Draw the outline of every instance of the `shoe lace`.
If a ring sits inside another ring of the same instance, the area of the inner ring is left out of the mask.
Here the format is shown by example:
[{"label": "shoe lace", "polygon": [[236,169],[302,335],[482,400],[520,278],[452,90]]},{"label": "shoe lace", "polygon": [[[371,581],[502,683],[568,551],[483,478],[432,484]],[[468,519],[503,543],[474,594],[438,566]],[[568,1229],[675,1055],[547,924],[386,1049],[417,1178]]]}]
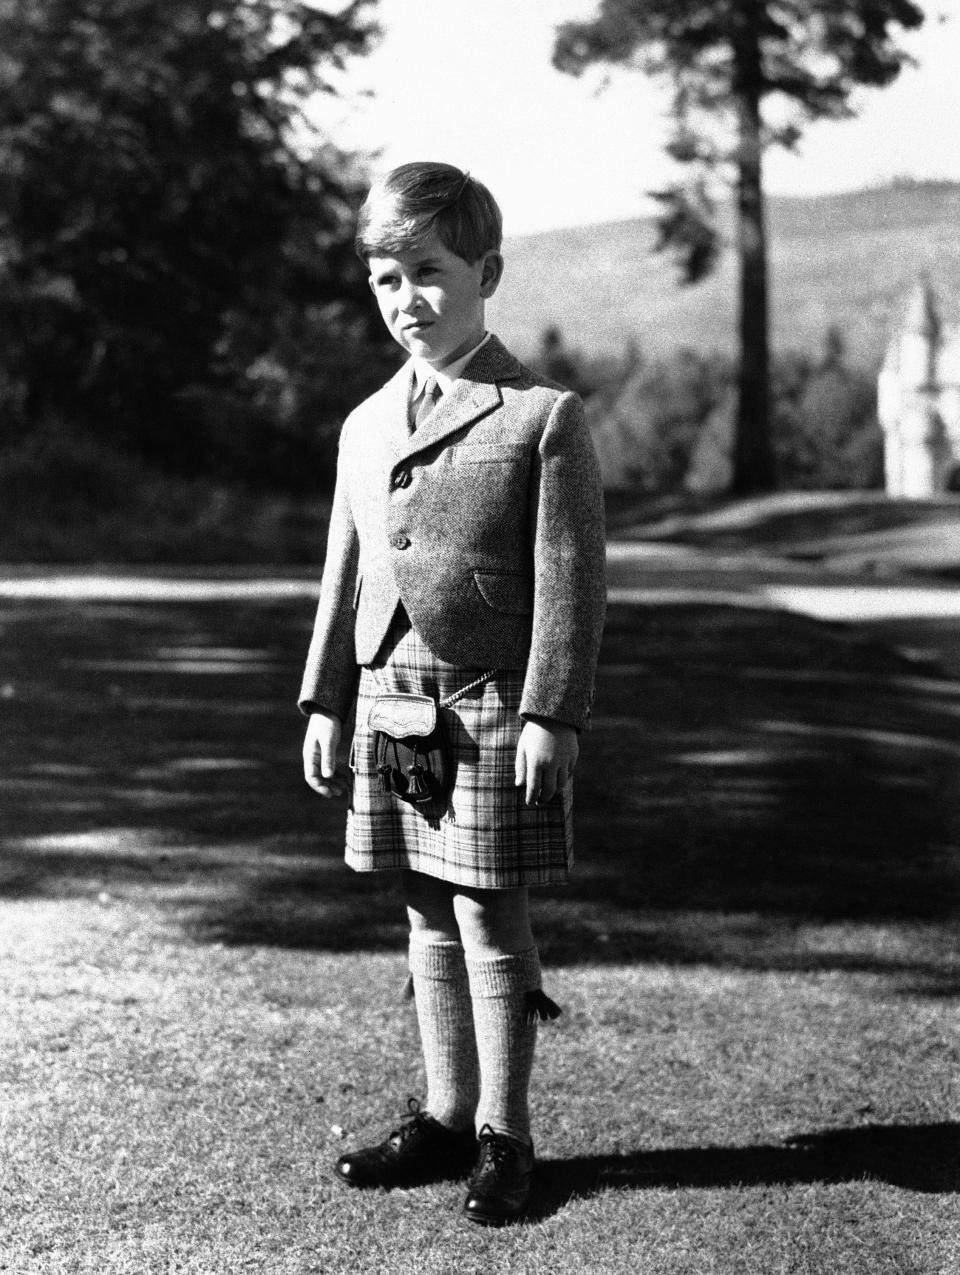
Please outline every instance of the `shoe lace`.
[{"label": "shoe lace", "polygon": [[497,1171],[508,1161],[517,1154],[515,1149],[508,1138],[495,1132],[489,1124],[484,1124],[478,1134],[478,1173],[482,1173],[486,1170]]},{"label": "shoe lace", "polygon": [[426,1122],[426,1115],[421,1108],[421,1104],[417,1098],[411,1096],[407,1101],[408,1111],[402,1118],[403,1122],[398,1128],[391,1131],[388,1141],[399,1150],[413,1134],[423,1128]]}]

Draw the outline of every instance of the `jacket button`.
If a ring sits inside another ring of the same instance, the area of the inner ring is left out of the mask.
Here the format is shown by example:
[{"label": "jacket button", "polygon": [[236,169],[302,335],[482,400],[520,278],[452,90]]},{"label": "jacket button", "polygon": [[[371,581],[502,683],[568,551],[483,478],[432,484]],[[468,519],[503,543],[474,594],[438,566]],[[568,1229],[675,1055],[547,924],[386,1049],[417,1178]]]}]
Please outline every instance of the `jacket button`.
[{"label": "jacket button", "polygon": [[409,471],[405,469],[399,469],[393,478],[393,486],[398,489],[405,488],[409,486],[412,480],[412,477]]},{"label": "jacket button", "polygon": [[411,542],[409,538],[403,534],[399,534],[394,537],[393,543],[395,548],[399,550],[404,550],[410,547]]}]

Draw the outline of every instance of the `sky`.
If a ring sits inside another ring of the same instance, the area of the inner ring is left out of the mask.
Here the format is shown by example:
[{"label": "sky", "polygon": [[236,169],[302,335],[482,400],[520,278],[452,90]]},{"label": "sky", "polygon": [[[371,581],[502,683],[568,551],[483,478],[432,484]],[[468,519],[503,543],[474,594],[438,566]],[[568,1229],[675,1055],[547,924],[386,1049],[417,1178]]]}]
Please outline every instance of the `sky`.
[{"label": "sky", "polygon": [[[640,216],[650,210],[643,192],[666,185],[674,170],[661,151],[667,132],[665,91],[638,72],[615,71],[603,90],[601,70],[579,79],[554,71],[550,59],[556,23],[589,17],[596,13],[597,0],[380,0],[377,8],[385,36],[373,54],[351,63],[340,98],[323,102],[317,118],[345,148],[380,152],[374,170],[410,160],[437,159],[466,168],[491,187],[503,210],[507,235]],[[822,122],[807,129],[798,156],[770,150],[766,162],[766,186],[769,194],[812,194],[854,189],[905,177],[960,179],[960,4],[955,0],[919,0],[928,17],[922,30],[902,40],[919,63],[886,89],[859,92],[859,118],[849,122]]]}]

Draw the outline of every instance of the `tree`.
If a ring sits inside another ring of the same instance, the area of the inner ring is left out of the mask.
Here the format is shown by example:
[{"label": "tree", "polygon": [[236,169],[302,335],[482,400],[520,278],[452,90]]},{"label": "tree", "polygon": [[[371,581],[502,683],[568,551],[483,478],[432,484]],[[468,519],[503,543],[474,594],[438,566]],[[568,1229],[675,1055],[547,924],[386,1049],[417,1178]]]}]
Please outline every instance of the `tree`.
[{"label": "tree", "polygon": [[796,147],[804,122],[852,115],[851,93],[857,85],[881,87],[890,83],[910,58],[895,42],[894,28],[911,29],[921,26],[924,14],[913,0],[601,0],[597,15],[590,21],[565,23],[557,29],[553,63],[576,76],[595,63],[632,67],[671,82],[674,129],[667,152],[696,175],[686,188],[681,183],[661,193],[660,246],[678,249],[689,281],[694,281],[712,268],[717,243],[708,178],[717,170],[733,167],[740,266],[738,400],[732,489],[743,494],[774,486],[774,462],[770,434],[767,276],[762,157],[767,144]]},{"label": "tree", "polygon": [[[324,332],[328,350],[362,339],[368,306],[362,271],[351,250],[351,221],[360,177],[346,157],[307,132],[302,107],[317,92],[331,92],[347,58],[365,52],[377,32],[369,14],[373,0],[352,0],[334,14],[295,0],[0,0],[0,172],[4,173],[0,225],[0,317],[5,333],[0,372],[22,429],[45,419],[80,421],[182,468],[204,466],[201,402],[214,393],[265,411],[262,369],[301,356],[290,345],[292,331]],[[333,366],[327,388],[335,400],[342,375]]]}]

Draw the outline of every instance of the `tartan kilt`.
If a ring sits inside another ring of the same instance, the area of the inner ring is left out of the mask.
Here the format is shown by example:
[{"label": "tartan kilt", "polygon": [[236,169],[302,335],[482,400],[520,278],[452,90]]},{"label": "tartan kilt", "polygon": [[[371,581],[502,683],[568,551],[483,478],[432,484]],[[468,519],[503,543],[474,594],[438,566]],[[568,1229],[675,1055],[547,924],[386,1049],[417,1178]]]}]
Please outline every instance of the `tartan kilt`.
[{"label": "tartan kilt", "polygon": [[453,761],[453,786],[446,805],[434,801],[418,807],[379,790],[373,733],[366,724],[375,696],[383,690],[432,694],[439,700],[460,690],[485,671],[447,664],[432,653],[401,610],[372,668],[361,668],[354,737],[350,757],[354,788],[347,818],[346,863],[362,872],[407,868],[463,886],[490,889],[564,883],[573,860],[571,783],[542,807],[527,807],[523,789],[514,786],[515,756],[522,724],[519,713],[524,676],[521,669],[502,670],[449,707],[440,709],[447,730]]}]

